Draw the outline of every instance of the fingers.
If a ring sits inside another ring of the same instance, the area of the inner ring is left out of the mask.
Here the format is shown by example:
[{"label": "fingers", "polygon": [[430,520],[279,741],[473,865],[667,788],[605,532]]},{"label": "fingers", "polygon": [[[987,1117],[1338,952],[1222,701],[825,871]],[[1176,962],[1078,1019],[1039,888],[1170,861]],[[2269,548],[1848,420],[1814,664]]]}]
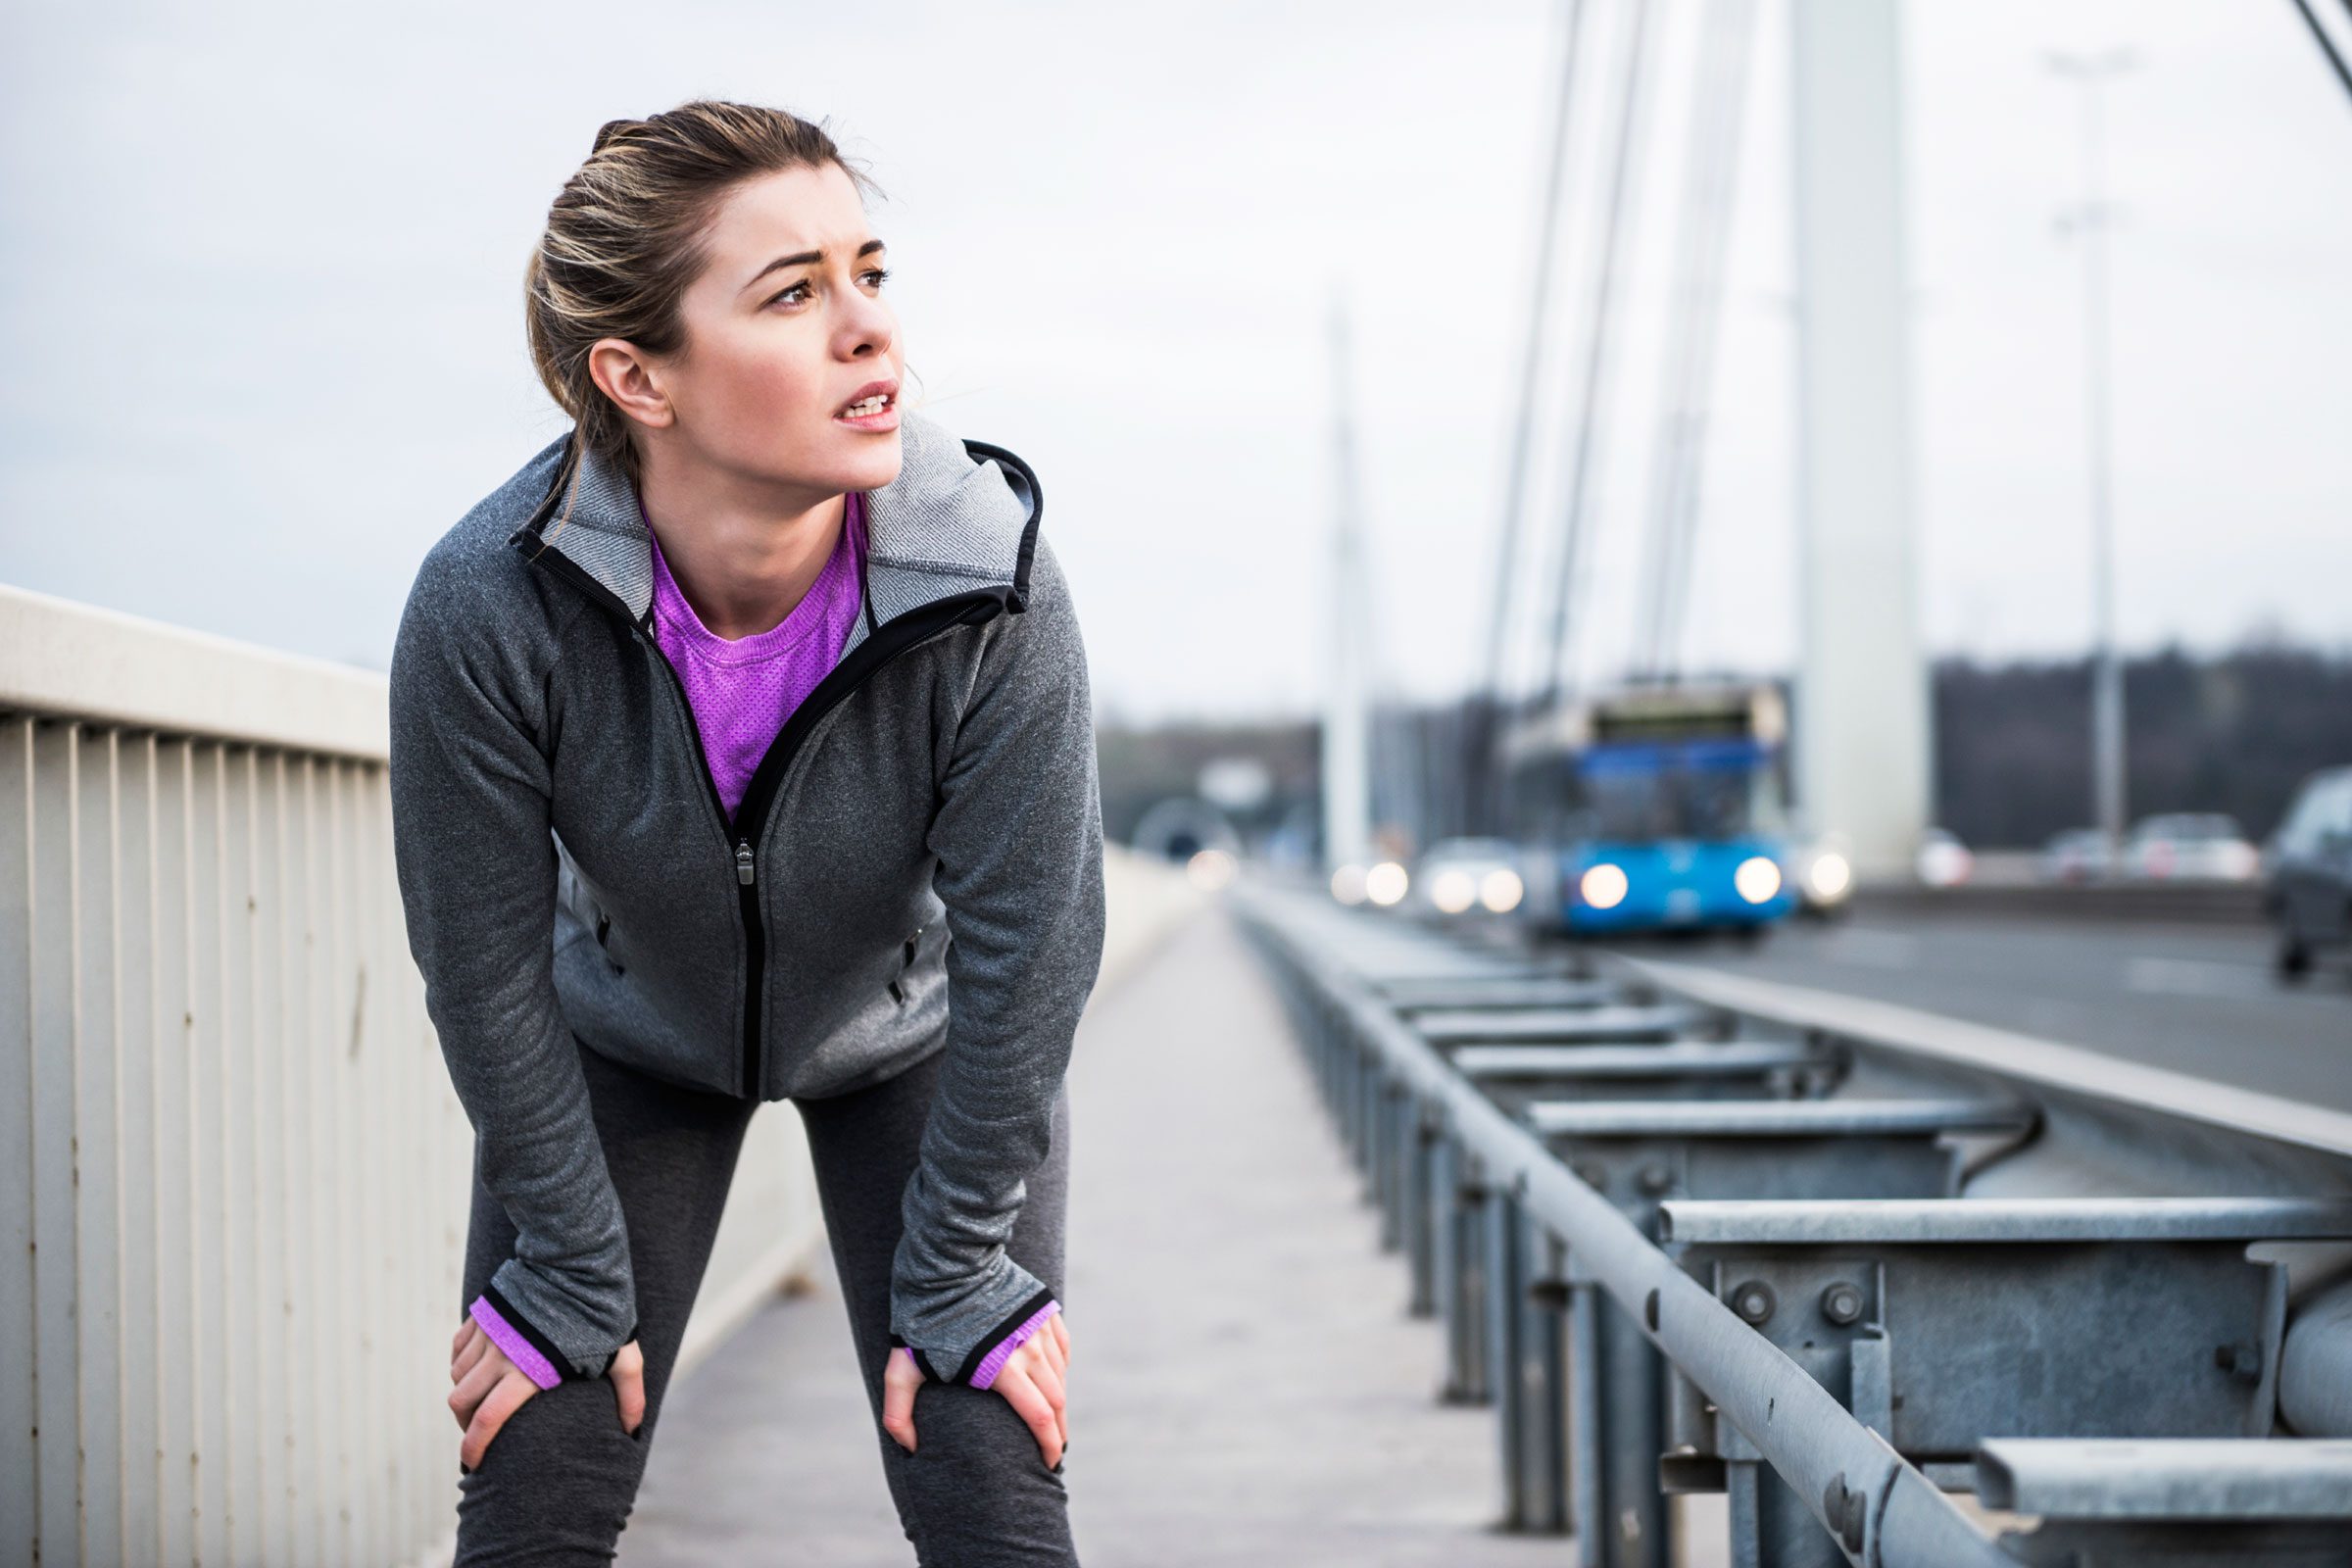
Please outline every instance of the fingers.
[{"label": "fingers", "polygon": [[466,1430],[461,1446],[461,1463],[468,1469],[480,1466],[486,1448],[514,1411],[539,1391],[531,1379],[510,1363],[505,1374],[481,1400]]},{"label": "fingers", "polygon": [[478,1325],[471,1325],[473,1331],[471,1335],[463,1339],[453,1360],[451,1374],[453,1383],[460,1382],[480,1360],[491,1345],[487,1335],[481,1332]]},{"label": "fingers", "polygon": [[914,1393],[924,1379],[922,1372],[901,1348],[893,1348],[889,1354],[884,1378],[882,1426],[909,1453],[916,1451],[916,1438],[913,1420]]},{"label": "fingers", "polygon": [[1068,1345],[1066,1329],[1062,1328],[1062,1315],[1057,1313],[1048,1320],[1048,1331],[1033,1337],[1032,1343],[1040,1344],[1057,1373],[1066,1379],[1068,1359]]},{"label": "fingers", "polygon": [[481,1334],[480,1325],[468,1315],[463,1320],[452,1342],[452,1352],[453,1360],[461,1353],[471,1338]]},{"label": "fingers", "polygon": [[1053,1366],[1048,1348],[1051,1342],[1046,1336],[1036,1336],[1019,1347],[1011,1360],[1022,1365],[1022,1369],[1037,1386],[1054,1411],[1058,1437],[1067,1444],[1066,1393],[1062,1375]]},{"label": "fingers", "polygon": [[643,1376],[643,1355],[637,1342],[631,1341],[621,1348],[608,1373],[615,1388],[619,1414],[623,1429],[633,1436],[643,1421],[646,1403]]},{"label": "fingers", "polygon": [[1057,1313],[1048,1320],[1047,1332],[1034,1336],[1030,1343],[1039,1346],[1058,1384],[1052,1394],[1059,1419],[1061,1437],[1066,1446],[1068,1427],[1067,1406],[1068,1333],[1063,1314]]},{"label": "fingers", "polygon": [[1061,1423],[1054,1404],[1033,1380],[1017,1354],[998,1374],[990,1387],[1003,1395],[1029,1427],[1037,1439],[1047,1467],[1051,1469],[1060,1462],[1063,1440]]},{"label": "fingers", "polygon": [[1066,1446],[1068,1426],[1067,1415],[1067,1384],[1069,1357],[1069,1344],[1068,1333],[1063,1315],[1057,1313],[1049,1320],[1048,1327],[1052,1332],[1036,1337],[1046,1344],[1046,1351],[1062,1386],[1058,1401],[1062,1436]]},{"label": "fingers", "polygon": [[516,1371],[510,1360],[493,1346],[490,1352],[477,1355],[472,1364],[459,1380],[447,1401],[461,1429],[466,1428],[472,1420],[480,1403],[507,1373]]}]

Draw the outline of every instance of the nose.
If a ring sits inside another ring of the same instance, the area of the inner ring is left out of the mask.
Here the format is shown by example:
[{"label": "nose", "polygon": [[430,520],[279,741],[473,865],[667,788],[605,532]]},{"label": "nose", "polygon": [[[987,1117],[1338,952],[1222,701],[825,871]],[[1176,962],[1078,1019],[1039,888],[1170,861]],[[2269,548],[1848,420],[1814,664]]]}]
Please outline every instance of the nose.
[{"label": "nose", "polygon": [[845,313],[840,348],[846,359],[885,357],[895,339],[895,318],[888,303],[856,290],[849,297],[853,302]]}]

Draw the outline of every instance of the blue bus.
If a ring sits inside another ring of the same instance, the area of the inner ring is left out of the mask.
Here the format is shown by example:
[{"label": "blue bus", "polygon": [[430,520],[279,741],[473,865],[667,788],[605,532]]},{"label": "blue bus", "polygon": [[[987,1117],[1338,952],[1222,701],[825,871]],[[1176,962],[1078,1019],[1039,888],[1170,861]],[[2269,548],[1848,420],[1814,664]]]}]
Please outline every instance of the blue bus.
[{"label": "blue bus", "polygon": [[1734,930],[1758,933],[1795,910],[1799,897],[1788,870],[1785,778],[1786,705],[1777,687],[1757,684],[1632,686],[1542,713],[1506,732],[1500,744],[1511,837],[1522,846],[1528,884],[1521,916],[1547,933],[1581,936],[1674,930]]}]

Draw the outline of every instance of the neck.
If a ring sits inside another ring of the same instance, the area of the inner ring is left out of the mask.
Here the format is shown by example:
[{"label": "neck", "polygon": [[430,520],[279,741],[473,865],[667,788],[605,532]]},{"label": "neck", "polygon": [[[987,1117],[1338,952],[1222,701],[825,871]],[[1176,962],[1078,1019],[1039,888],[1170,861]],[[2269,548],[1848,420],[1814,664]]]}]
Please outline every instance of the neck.
[{"label": "neck", "polygon": [[640,496],[670,574],[702,622],[712,634],[732,641],[767,631],[783,621],[808,593],[834,549],[846,520],[846,495],[781,492],[771,486],[746,487],[734,476],[710,470],[684,471],[648,454],[640,481]]}]

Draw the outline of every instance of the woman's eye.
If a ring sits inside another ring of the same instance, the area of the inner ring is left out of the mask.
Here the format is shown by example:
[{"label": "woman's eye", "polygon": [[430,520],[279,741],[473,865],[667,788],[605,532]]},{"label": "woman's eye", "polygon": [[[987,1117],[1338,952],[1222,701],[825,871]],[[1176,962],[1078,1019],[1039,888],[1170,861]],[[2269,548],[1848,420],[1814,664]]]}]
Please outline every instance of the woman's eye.
[{"label": "woman's eye", "polygon": [[872,269],[862,275],[872,279],[877,287],[893,275],[889,270],[881,269]]},{"label": "woman's eye", "polygon": [[789,286],[770,299],[769,305],[789,300],[795,300],[796,295],[805,298],[809,285],[805,279]]}]

